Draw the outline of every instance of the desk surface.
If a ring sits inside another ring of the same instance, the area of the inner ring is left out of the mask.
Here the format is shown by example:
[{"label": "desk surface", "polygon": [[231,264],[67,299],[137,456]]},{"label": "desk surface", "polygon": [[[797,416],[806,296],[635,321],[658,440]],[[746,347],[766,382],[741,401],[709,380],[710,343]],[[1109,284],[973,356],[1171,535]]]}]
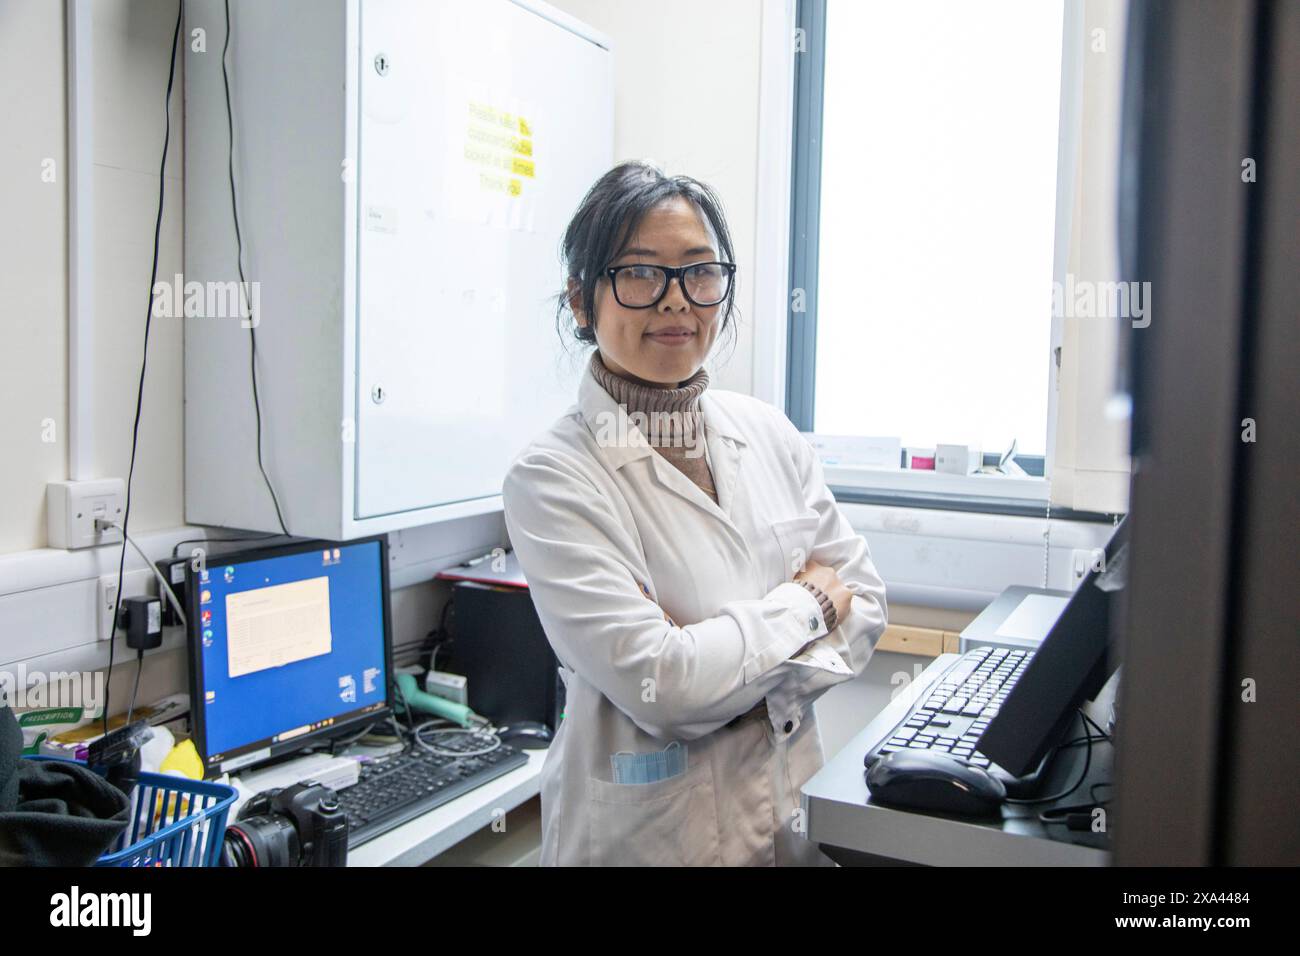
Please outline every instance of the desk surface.
[{"label": "desk surface", "polygon": [[[802,796],[808,838],[826,847],[833,857],[837,848],[876,858],[933,866],[1046,865],[1093,866],[1109,864],[1108,851],[1059,838],[1068,833],[1062,825],[1044,826],[1036,815],[1051,804],[1003,807],[1003,821],[982,821],[885,807],[868,802],[869,790],[865,781],[863,757],[874,743],[886,735],[959,655],[947,653],[935,659],[910,686],[908,692],[900,694],[802,787]],[[1062,752],[1053,763],[1044,785],[1050,793],[1076,780],[1086,748],[1079,746]],[[1111,744],[1094,744],[1091,771],[1080,789],[1061,803],[1084,802],[1091,783],[1110,779]],[[1088,710],[1096,720],[1098,711],[1108,710],[1114,686],[1113,680]],[[1097,841],[1094,834],[1069,834],[1072,838]]]},{"label": "desk surface", "polygon": [[528,763],[349,851],[348,866],[419,866],[493,821],[495,815],[508,812],[537,794],[540,789],[540,774],[547,750],[524,750],[529,758]]}]

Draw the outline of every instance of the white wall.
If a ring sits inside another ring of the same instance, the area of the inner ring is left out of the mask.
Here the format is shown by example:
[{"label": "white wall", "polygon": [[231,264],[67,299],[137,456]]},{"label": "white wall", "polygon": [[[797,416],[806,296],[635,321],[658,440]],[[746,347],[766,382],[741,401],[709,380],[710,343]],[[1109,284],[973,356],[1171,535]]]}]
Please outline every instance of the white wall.
[{"label": "white wall", "polygon": [[[67,477],[67,325],[67,186],[64,3],[0,0],[0,90],[7,130],[0,152],[0,186],[6,213],[0,251],[6,347],[0,353],[1,446],[6,451],[0,474],[0,554],[45,547],[45,483]],[[163,123],[162,106],[176,5],[172,0],[99,0],[94,4],[95,220],[95,327],[99,359],[93,383],[94,433],[91,469],[100,477],[126,477],[145,314],[147,309]],[[181,328],[178,322],[158,321],[152,331],[131,524],[138,532],[182,524],[181,397]],[[182,98],[178,71],[159,268],[160,278],[181,270]],[[57,181],[41,182],[41,161],[55,159]],[[53,419],[55,442],[44,442],[46,418]]]},{"label": "white wall", "polygon": [[[68,477],[68,187],[65,4],[56,0],[0,0],[0,88],[7,131],[0,152],[0,184],[6,216],[0,236],[0,291],[4,296],[5,349],[0,349],[0,448],[5,449],[0,475],[0,556],[45,548],[45,483]],[[176,4],[170,0],[98,0],[93,4],[95,255],[94,320],[98,360],[90,397],[95,416],[89,464],[95,476],[126,477],[149,285],[163,127],[162,109]],[[153,325],[130,524],[137,533],[182,524],[181,447],[181,328],[164,320]],[[31,617],[36,627],[52,619],[39,602],[43,594],[53,615],[70,609],[89,619],[96,589],[93,578],[27,593],[10,573],[0,591],[0,606],[8,623]],[[181,270],[182,80],[178,64],[159,264],[160,278]],[[141,685],[144,700],[184,688],[186,653],[173,650],[149,655]],[[135,667],[115,667],[111,690],[124,701]],[[60,631],[51,637],[50,650],[81,643],[94,635]],[[0,662],[21,656],[12,631],[0,637]],[[55,182],[42,182],[42,161],[54,159]]]},{"label": "white wall", "polygon": [[[3,297],[3,346],[0,351],[0,485],[0,553],[44,546],[44,484],[65,476],[66,462],[66,271],[66,171],[63,4],[0,0],[0,111],[6,130],[0,141],[0,205],[5,219],[0,234],[0,293]],[[42,182],[43,161],[54,161],[55,182]],[[46,419],[52,420],[58,442],[42,441]]]},{"label": "white wall", "polygon": [[687,174],[710,185],[720,195],[736,248],[738,325],[735,349],[723,355],[712,377],[714,386],[752,393],[752,317],[754,313],[754,235],[757,180],[756,147],[758,132],[760,27],[764,5],[750,0],[553,0],[552,4],[610,36],[615,54],[615,160],[654,159],[669,175]]},{"label": "white wall", "polygon": [[[92,451],[93,474],[125,478],[129,462],[133,419],[146,313],[150,304],[149,283],[159,183],[158,174],[164,130],[163,102],[176,4],[170,0],[96,0],[94,7],[95,176],[96,344],[104,358],[94,380],[96,413]],[[130,524],[141,532],[183,524],[182,327],[179,320],[160,319],[153,321]],[[178,52],[158,272],[160,281],[183,271],[183,57]]]}]

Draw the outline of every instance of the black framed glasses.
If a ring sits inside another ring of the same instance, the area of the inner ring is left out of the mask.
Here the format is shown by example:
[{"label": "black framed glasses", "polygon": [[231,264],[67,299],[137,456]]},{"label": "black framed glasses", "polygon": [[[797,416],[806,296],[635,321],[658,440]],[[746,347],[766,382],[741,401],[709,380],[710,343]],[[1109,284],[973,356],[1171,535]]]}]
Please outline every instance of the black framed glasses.
[{"label": "black framed glasses", "polygon": [[730,291],[736,267],[733,263],[710,261],[677,267],[643,264],[627,265],[607,268],[604,273],[610,278],[616,301],[625,308],[649,308],[655,306],[666,293],[671,279],[677,278],[684,297],[698,308],[716,306],[726,299]]}]

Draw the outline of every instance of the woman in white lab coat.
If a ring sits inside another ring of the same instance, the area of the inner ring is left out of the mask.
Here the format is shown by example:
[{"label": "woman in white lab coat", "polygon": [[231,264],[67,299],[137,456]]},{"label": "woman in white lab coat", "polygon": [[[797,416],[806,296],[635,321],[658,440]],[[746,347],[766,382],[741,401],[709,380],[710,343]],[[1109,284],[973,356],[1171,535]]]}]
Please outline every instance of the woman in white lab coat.
[{"label": "woman in white lab coat", "polygon": [[504,483],[505,521],[568,690],[565,713],[542,773],[543,865],[777,865],[829,862],[805,836],[799,789],[824,762],[812,702],[828,688],[861,673],[886,622],[885,593],[864,541],[836,508],[814,451],[780,411],[746,395],[707,388],[706,357],[733,320],[735,258],[730,234],[713,191],[688,177],[667,177],[649,165],[629,162],[609,171],[588,193],[566,232],[562,249],[569,279],[559,315],[581,342],[597,346],[580,384],[577,404],[515,459]]}]

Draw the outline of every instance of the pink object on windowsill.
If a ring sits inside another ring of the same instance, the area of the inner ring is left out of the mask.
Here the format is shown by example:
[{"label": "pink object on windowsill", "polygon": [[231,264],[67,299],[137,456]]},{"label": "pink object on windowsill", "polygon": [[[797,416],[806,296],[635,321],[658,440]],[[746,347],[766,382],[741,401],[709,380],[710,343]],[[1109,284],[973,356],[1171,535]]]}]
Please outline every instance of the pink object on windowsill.
[{"label": "pink object on windowsill", "polygon": [[910,460],[910,468],[913,470],[935,470],[935,456],[923,457],[913,455]]}]

